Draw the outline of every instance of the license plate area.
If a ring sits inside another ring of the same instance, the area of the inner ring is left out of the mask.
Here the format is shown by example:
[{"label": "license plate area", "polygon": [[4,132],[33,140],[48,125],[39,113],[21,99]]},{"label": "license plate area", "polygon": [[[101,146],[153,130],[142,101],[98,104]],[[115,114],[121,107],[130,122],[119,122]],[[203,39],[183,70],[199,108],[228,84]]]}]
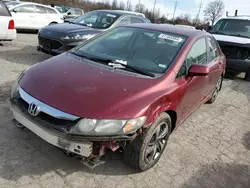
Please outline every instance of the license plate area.
[{"label": "license plate area", "polygon": [[62,138],[58,138],[58,145],[62,148],[66,150],[77,154],[83,156],[88,157],[92,152],[92,144],[88,143],[74,142],[69,141]]}]

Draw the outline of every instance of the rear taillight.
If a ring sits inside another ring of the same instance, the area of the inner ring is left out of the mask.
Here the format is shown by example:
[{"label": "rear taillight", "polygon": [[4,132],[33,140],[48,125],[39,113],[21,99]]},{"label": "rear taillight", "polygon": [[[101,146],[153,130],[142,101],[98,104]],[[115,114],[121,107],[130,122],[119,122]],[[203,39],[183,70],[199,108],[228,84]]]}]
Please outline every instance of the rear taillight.
[{"label": "rear taillight", "polygon": [[14,20],[10,20],[9,23],[8,29],[11,30],[11,29],[15,29],[15,27]]}]

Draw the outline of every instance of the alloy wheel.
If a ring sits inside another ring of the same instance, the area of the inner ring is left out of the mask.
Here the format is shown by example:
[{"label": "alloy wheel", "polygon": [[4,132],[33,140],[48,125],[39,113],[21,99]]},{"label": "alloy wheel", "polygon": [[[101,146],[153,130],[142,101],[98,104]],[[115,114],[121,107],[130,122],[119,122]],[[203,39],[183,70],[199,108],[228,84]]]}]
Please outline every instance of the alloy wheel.
[{"label": "alloy wheel", "polygon": [[169,134],[169,127],[167,123],[166,122],[162,122],[164,123],[159,124],[155,130],[148,144],[147,145],[145,153],[145,161],[147,164],[151,164],[152,163],[159,158],[164,149],[166,145]]}]

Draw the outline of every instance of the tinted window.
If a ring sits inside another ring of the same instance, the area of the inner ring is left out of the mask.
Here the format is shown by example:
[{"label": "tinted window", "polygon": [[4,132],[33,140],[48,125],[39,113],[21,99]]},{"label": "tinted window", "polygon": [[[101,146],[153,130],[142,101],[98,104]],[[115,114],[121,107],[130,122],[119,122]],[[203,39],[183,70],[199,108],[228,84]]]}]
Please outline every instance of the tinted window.
[{"label": "tinted window", "polygon": [[57,13],[54,9],[48,8],[46,8],[48,13],[51,14],[57,14]]},{"label": "tinted window", "polygon": [[11,16],[11,15],[8,9],[4,3],[0,1],[0,16]]},{"label": "tinted window", "polygon": [[73,21],[73,23],[86,26],[93,28],[100,29],[106,29],[110,27],[119,17],[120,16],[112,13],[101,11],[93,11],[91,12],[90,12],[81,16]]},{"label": "tinted window", "polygon": [[221,34],[235,36],[239,36],[247,38],[250,38],[250,20],[231,19],[230,19],[222,19],[216,23],[213,27],[210,32],[213,33],[217,34]]},{"label": "tinted window", "polygon": [[131,23],[145,23],[145,21],[143,19],[135,17],[132,17],[131,19]]},{"label": "tinted window", "polygon": [[131,22],[131,17],[126,16],[128,17],[123,18],[119,21],[119,25],[124,25],[132,23]]},{"label": "tinted window", "polygon": [[186,37],[179,35],[162,32],[151,30],[135,28],[123,27],[119,27],[95,39],[73,51],[76,54],[80,56],[82,55],[86,55],[102,59],[109,59],[113,61],[120,60],[127,63],[127,65],[133,66],[151,72],[158,74],[164,73],[171,65],[180,49],[186,41]]},{"label": "tinted window", "polygon": [[45,8],[46,7],[41,6],[37,6],[36,4],[36,13],[40,13],[43,14],[47,13],[47,12]]},{"label": "tinted window", "polygon": [[32,5],[23,5],[21,6],[20,6],[16,8],[15,9],[16,12],[29,13],[34,13],[34,6]]},{"label": "tinted window", "polygon": [[219,56],[218,45],[216,40],[210,37],[207,38],[208,44],[208,60],[209,62],[213,60]]}]

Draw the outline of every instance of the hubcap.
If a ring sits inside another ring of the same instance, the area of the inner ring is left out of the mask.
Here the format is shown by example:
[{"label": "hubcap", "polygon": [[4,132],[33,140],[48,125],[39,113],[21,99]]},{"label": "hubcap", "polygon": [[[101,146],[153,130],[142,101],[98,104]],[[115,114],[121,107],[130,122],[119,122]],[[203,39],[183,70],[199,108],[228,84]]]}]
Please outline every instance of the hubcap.
[{"label": "hubcap", "polygon": [[169,130],[168,126],[166,122],[164,122],[159,125],[158,126],[155,130],[147,146],[145,153],[145,162],[148,164],[150,164],[159,158],[161,153],[162,153],[165,146],[167,142],[167,138],[168,136]]}]

